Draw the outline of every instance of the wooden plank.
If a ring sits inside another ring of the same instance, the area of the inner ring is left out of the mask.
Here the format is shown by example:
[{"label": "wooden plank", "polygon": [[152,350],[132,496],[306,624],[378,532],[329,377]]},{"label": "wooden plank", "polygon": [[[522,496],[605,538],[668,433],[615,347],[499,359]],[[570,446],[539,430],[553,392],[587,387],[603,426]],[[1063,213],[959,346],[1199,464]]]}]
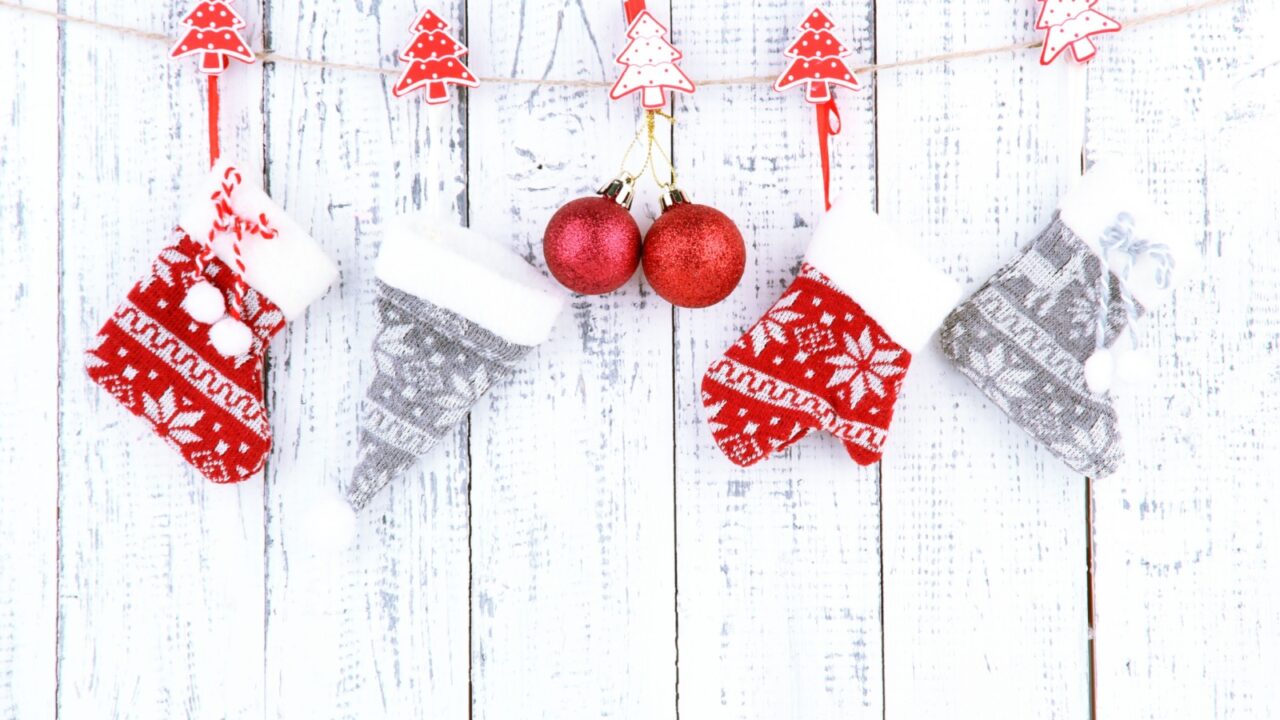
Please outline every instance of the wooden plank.
[{"label": "wooden plank", "polygon": [[[671,313],[638,279],[611,295],[574,300],[551,340],[524,361],[515,377],[483,401],[472,416],[473,508],[473,673],[475,718],[674,717],[675,681],[672,452]],[[637,124],[637,104],[609,102],[606,90],[495,84],[473,91],[470,116],[471,220],[474,227],[506,242],[541,267],[543,229],[554,211],[569,200],[590,194],[614,173]],[[614,58],[625,35],[620,3],[587,3],[512,12],[511,4],[491,1],[469,4],[472,68],[481,76],[615,78]]]},{"label": "wooden plank", "polygon": [[[1089,674],[1084,480],[1035,443],[946,361],[934,341],[914,358],[883,465],[885,655],[886,711],[894,718],[933,718],[974,712],[993,717],[1088,717]],[[1033,50],[885,72],[878,85],[880,211],[969,292],[1012,258],[1050,221],[1061,190],[1079,172],[1081,107],[1071,88],[1081,82],[1066,67],[1042,68]],[[1034,38],[1035,4],[969,3],[879,2],[876,9],[881,63]]]},{"label": "wooden plank", "polygon": [[[766,85],[704,86],[692,100],[681,102],[674,149],[685,187],[696,201],[718,207],[736,220],[749,243],[748,269],[740,288],[716,308],[676,312],[677,510],[680,680],[680,716],[692,718],[881,718],[882,702],[878,492],[876,468],[857,467],[839,442],[819,432],[787,452],[744,471],[731,464],[714,443],[700,398],[700,381],[707,367],[776,301],[791,283],[823,208],[814,112],[799,88],[781,96]],[[786,63],[783,53],[808,7],[777,0],[749,6],[680,2],[675,13],[676,42],[686,56],[685,67],[694,79],[781,72]],[[875,186],[874,92],[837,91],[845,127],[832,144],[836,168],[833,190],[871,204]],[[842,0],[825,5],[841,36],[856,50],[851,65],[873,61],[872,1]]]},{"label": "wooden plank", "polygon": [[[1119,474],[1093,483],[1097,683],[1099,717],[1154,718],[1183,717],[1251,718],[1280,716],[1280,689],[1275,680],[1280,654],[1280,605],[1276,603],[1279,488],[1274,481],[1280,450],[1272,425],[1280,387],[1273,351],[1280,336],[1280,258],[1276,253],[1280,215],[1274,192],[1280,181],[1280,148],[1274,136],[1280,114],[1280,76],[1272,30],[1280,21],[1280,6],[1245,1],[1125,34],[1125,42],[1113,44],[1090,86],[1089,159],[1123,152],[1148,173],[1148,189],[1195,245],[1199,268],[1181,279],[1172,305],[1159,310],[1141,329],[1142,343],[1160,363],[1149,383],[1120,390],[1128,462]],[[1118,12],[1150,12],[1180,4],[1173,0],[1153,2],[1115,2]]]},{"label": "wooden plank", "polygon": [[[58,24],[50,19],[0,10],[16,41],[0,54],[15,72],[0,73],[0,97],[11,99],[0,110],[0,237],[0,296],[9,299],[0,310],[0,332],[11,340],[0,345],[0,365],[11,380],[0,408],[0,464],[11,476],[0,484],[0,568],[0,717],[53,718],[56,710],[57,455],[58,335]],[[22,4],[44,10],[57,9],[55,0],[34,0]]]},{"label": "wooden plank", "polygon": [[[61,527],[59,716],[64,717],[246,717],[261,715],[263,650],[263,536],[262,485],[256,479],[233,488],[209,484],[124,409],[87,379],[81,352],[169,238],[181,206],[204,175],[208,158],[203,79],[193,62],[169,63],[166,44],[68,23],[65,35],[61,192],[63,235],[61,394]],[[260,69],[236,66],[224,81],[224,148],[252,159],[260,146]],[[181,3],[99,3],[88,0],[63,0],[65,12],[119,25],[173,34],[180,29]],[[257,1],[238,4],[251,25],[244,36],[259,46]]]},{"label": "wooden plank", "polygon": [[[377,331],[373,266],[386,223],[402,214],[428,210],[460,216],[465,207],[465,134],[462,102],[431,111],[420,96],[398,101],[390,95],[393,77],[280,64],[268,75],[268,176],[274,196],[341,265],[342,278],[276,346],[268,384],[273,423],[281,441],[268,466],[268,567],[267,710],[270,717],[465,718],[468,713],[468,468],[464,428],[449,438],[417,467],[386,490],[359,515],[356,547],[346,552],[318,552],[308,525],[315,502],[346,487],[355,465],[359,406],[373,374],[371,344]],[[415,0],[391,0],[370,4],[273,1],[270,34],[279,52],[340,62],[397,67],[394,56],[411,38],[409,31],[421,8]],[[449,2],[432,6],[455,30],[463,25],[463,3]]]}]

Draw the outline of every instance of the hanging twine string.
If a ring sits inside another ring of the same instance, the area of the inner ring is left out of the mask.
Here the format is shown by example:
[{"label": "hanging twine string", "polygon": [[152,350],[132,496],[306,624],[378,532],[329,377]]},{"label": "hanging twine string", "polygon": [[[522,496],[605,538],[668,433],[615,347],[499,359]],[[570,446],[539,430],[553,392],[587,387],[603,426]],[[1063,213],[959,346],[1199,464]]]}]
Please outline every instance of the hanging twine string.
[{"label": "hanging twine string", "polygon": [[[900,61],[867,65],[853,68],[854,73],[871,75],[887,71],[1043,47],[1042,39],[1019,43],[938,54]],[[168,44],[172,39],[166,35],[43,9],[21,5],[12,0],[0,0],[0,6],[22,13],[48,17],[61,22],[104,30],[127,36]],[[340,63],[288,55],[269,50],[254,54],[260,62],[288,64],[321,69],[371,73],[399,76],[399,69],[360,64]],[[1164,11],[1121,20],[1123,24],[1129,29],[1195,13],[1215,7],[1234,3],[1238,0],[1201,0],[1196,2]],[[613,82],[582,79],[546,79],[499,77],[478,77],[479,82],[491,84],[550,86],[576,88],[609,88]],[[772,84],[776,79],[775,75],[762,76],[747,76],[699,80],[700,86],[718,86]]]}]

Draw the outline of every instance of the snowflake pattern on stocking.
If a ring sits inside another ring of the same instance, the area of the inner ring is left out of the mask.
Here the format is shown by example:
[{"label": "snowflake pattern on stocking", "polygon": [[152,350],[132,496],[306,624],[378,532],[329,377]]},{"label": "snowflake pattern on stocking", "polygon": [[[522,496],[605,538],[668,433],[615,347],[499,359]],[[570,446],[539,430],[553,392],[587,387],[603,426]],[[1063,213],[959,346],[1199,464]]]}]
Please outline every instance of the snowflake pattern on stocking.
[{"label": "snowflake pattern on stocking", "polygon": [[790,446],[817,428],[841,438],[853,459],[865,465],[878,460],[886,437],[900,385],[910,363],[910,353],[899,345],[852,299],[815,268],[807,264],[784,296],[709,369],[702,383],[703,400],[715,440],[732,461],[746,467]]},{"label": "snowflake pattern on stocking", "polygon": [[194,282],[208,280],[226,296],[231,293],[235,275],[218,260],[211,261],[204,274],[196,272],[196,257],[201,251],[201,245],[179,231],[177,242],[160,251],[150,273],[137,284],[85,353],[85,365],[89,376],[131,412],[147,422],[159,437],[181,454],[187,462],[215,483],[243,482],[261,469],[272,442],[263,397],[262,374],[266,344],[285,326],[284,312],[251,288],[244,296],[244,320],[253,334],[251,351],[236,357],[225,357],[210,344],[208,326],[197,322],[182,309],[183,299]]}]

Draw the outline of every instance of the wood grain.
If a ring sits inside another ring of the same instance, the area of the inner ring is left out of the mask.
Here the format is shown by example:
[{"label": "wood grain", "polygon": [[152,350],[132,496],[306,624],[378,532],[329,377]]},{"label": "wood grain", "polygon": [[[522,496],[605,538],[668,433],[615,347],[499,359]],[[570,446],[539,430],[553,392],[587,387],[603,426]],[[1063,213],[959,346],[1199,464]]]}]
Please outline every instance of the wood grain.
[{"label": "wood grain", "polygon": [[[473,674],[475,718],[673,717],[675,684],[671,321],[670,308],[635,280],[613,295],[575,299],[551,339],[522,364],[516,376],[479,405],[472,417]],[[541,235],[555,209],[572,199],[590,194],[615,173],[636,126],[636,104],[612,101],[596,90],[490,85],[472,92],[470,114],[471,224],[542,266]],[[613,77],[623,26],[620,8],[614,3],[566,3],[557,7],[480,1],[469,3],[472,69],[479,75]]]},{"label": "wood grain", "polygon": [[[736,469],[713,442],[700,398],[701,374],[780,297],[794,277],[823,209],[813,105],[803,102],[803,87],[781,96],[768,87],[705,87],[681,106],[675,153],[692,197],[730,213],[749,240],[748,272],[737,292],[713,309],[677,311],[677,526],[680,596],[681,716],[693,717],[882,717],[881,602],[879,595],[879,506],[876,468],[859,468],[835,439],[818,432],[787,452],[748,469]],[[806,9],[777,1],[755,4],[754,12],[726,14],[714,5],[683,4],[676,14],[677,37],[693,78],[724,76],[723,67],[751,73],[781,72],[786,62],[781,53],[795,36]],[[845,130],[832,142],[836,165],[833,193],[869,203],[874,198],[874,94],[837,90]],[[825,6],[844,42],[857,50],[850,64],[873,60],[872,3],[846,1]]]},{"label": "wood grain", "polygon": [[[1034,442],[946,361],[933,340],[913,361],[883,463],[885,655],[886,711],[895,719],[975,715],[1002,718],[1090,716],[1084,481]],[[1061,189],[1079,170],[1081,105],[1072,102],[1077,67],[1041,68],[1034,50],[909,69],[878,78],[879,212],[899,225],[903,242],[913,244],[970,291],[1013,257],[1050,221]],[[881,61],[890,61],[966,47],[1006,44],[1035,34],[1033,3],[1013,12],[1001,3],[927,4],[880,1],[876,16]]]},{"label": "wood grain", "polygon": [[[787,453],[745,470],[734,467],[713,442],[701,402],[700,381],[707,367],[781,296],[791,282],[823,209],[814,109],[803,100],[803,88],[781,96],[767,87],[702,87],[693,99],[680,101],[674,153],[692,199],[715,206],[735,219],[749,243],[748,272],[731,298],[708,310],[676,311],[677,513],[681,717],[695,718],[880,718],[882,709],[878,486],[876,468],[859,468],[835,439],[817,432]],[[693,78],[741,74],[779,73],[787,61],[782,56],[807,8],[776,0],[742,7],[680,2],[674,16],[677,43],[687,57],[684,66]],[[833,191],[870,203],[874,196],[874,93],[837,91],[845,128],[833,144],[837,168]],[[873,60],[872,3],[850,0],[826,5],[846,44],[858,49],[850,64]]]},{"label": "wood grain", "polygon": [[[343,277],[274,348],[269,379],[269,403],[279,443],[268,465],[267,710],[270,717],[464,718],[468,711],[468,468],[464,427],[446,440],[410,473],[396,481],[359,515],[356,547],[344,552],[316,546],[310,513],[317,502],[347,486],[355,461],[359,407],[373,372],[370,346],[377,331],[373,264],[387,222],[402,214],[427,211],[460,218],[465,208],[465,135],[461,102],[433,111],[417,97],[398,101],[389,94],[391,79],[279,65],[267,77],[268,178],[273,195],[339,263]],[[294,54],[392,66],[420,9],[410,0],[345,5],[311,0],[270,5],[272,47]],[[433,6],[448,23],[462,24],[461,2]]]},{"label": "wood grain", "polygon": [[[169,63],[165,47],[81,26],[65,28],[61,197],[63,213],[60,492],[61,538],[59,596],[59,716],[64,717],[243,717],[261,714],[263,691],[263,548],[261,483],[255,479],[236,487],[217,487],[204,480],[140,422],[87,379],[81,357],[91,338],[168,241],[182,203],[206,171],[208,160],[203,81],[193,64]],[[223,145],[230,154],[260,147],[260,70],[242,67],[224,83]],[[174,32],[181,9],[147,4],[101,4],[84,0],[65,0],[65,12],[155,31]],[[257,3],[241,4],[246,20],[259,18]],[[256,19],[244,36],[259,44]]]},{"label": "wood grain", "polygon": [[[0,308],[0,331],[8,340],[0,345],[0,365],[11,384],[0,404],[0,465],[8,476],[0,484],[0,717],[53,718],[56,710],[57,540],[59,287],[58,156],[58,27],[42,19],[2,12],[11,32],[23,41],[9,44],[0,54],[7,66],[26,68],[21,73],[0,72],[0,97],[8,99],[0,109],[0,238],[0,296],[7,300]],[[39,0],[27,4],[40,9],[55,9],[54,0]]]},{"label": "wood grain", "polygon": [[[1274,136],[1280,113],[1280,77],[1271,29],[1280,21],[1280,9],[1272,3],[1242,2],[1146,32],[1132,33],[1090,84],[1089,158],[1125,153],[1147,173],[1148,189],[1196,248],[1171,305],[1158,311],[1141,330],[1143,345],[1160,360],[1157,374],[1146,384],[1123,390],[1121,410],[1129,461],[1119,474],[1094,482],[1096,568],[1095,586],[1098,704],[1109,716],[1135,718],[1198,717],[1233,718],[1273,717],[1280,713],[1280,688],[1275,681],[1280,655],[1280,570],[1274,555],[1280,540],[1280,490],[1274,482],[1280,447],[1272,425],[1280,395],[1274,350],[1280,335],[1280,259],[1275,252],[1280,216],[1274,193],[1280,179],[1280,148]],[[1150,4],[1121,2],[1122,10]]]}]

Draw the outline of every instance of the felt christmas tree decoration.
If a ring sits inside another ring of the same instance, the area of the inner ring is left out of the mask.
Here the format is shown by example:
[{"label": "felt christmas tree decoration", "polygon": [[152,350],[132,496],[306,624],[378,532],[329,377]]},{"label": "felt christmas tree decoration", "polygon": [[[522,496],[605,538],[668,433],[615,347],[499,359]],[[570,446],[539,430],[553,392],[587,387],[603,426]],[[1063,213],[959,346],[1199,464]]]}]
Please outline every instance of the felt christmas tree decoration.
[{"label": "felt christmas tree decoration", "polygon": [[272,441],[263,399],[262,365],[266,347],[287,322],[298,316],[336,280],[338,270],[307,232],[230,164],[218,163],[183,214],[170,244],[160,252],[149,273],[132,289],[85,354],[89,377],[147,423],[191,465],[215,483],[240,482],[261,470]]},{"label": "felt christmas tree decoration", "polygon": [[567,298],[564,293],[514,251],[470,229],[415,216],[395,222],[383,243],[376,266],[379,326],[373,349],[376,374],[368,389],[361,414],[358,461],[345,499],[353,510],[361,510],[388,483],[411,466],[459,424],[490,387],[510,376],[518,362],[549,336]]},{"label": "felt christmas tree decoration", "polygon": [[959,286],[896,236],[890,225],[873,213],[839,202],[821,221],[795,281],[769,311],[708,370],[702,381],[702,394],[713,436],[723,452],[737,465],[750,466],[793,445],[814,430],[825,430],[843,441],[851,457],[860,464],[874,464],[882,455],[897,398],[911,361],[961,295]]},{"label": "felt christmas tree decoration", "polygon": [[648,110],[662,109],[667,105],[667,90],[692,93],[696,90],[694,84],[677,64],[682,58],[682,53],[667,40],[668,30],[647,10],[640,10],[630,22],[627,32],[628,44],[615,60],[625,68],[611,89],[610,97],[615,100],[636,92],[640,92],[642,106]]},{"label": "felt christmas tree decoration", "polygon": [[197,54],[202,58],[200,69],[204,74],[217,75],[227,69],[232,58],[251,65],[255,60],[255,56],[239,33],[247,24],[227,0],[202,0],[183,18],[182,23],[189,29],[171,50],[170,57],[176,59]]},{"label": "felt christmas tree decoration", "polygon": [[1088,62],[1096,56],[1098,49],[1091,38],[1099,35],[1119,32],[1123,28],[1119,22],[1096,9],[1099,0],[1041,0],[1042,4],[1035,28],[1046,32],[1040,61],[1042,65],[1049,65],[1069,48],[1077,62]]},{"label": "felt christmas tree decoration", "polygon": [[427,103],[434,105],[446,104],[451,100],[446,85],[459,85],[469,87],[478,87],[479,81],[467,68],[461,58],[469,50],[446,31],[449,25],[429,8],[419,16],[411,29],[414,38],[400,54],[400,59],[408,64],[392,91],[394,96],[401,97],[425,87],[427,91]]},{"label": "felt christmas tree decoration", "polygon": [[[1117,416],[1108,393],[1114,373],[1131,382],[1145,375],[1147,364],[1136,348],[1134,325],[1138,317],[1164,303],[1172,293],[1177,233],[1141,190],[1138,182],[1115,167],[1099,167],[1090,171],[1081,184],[1062,201],[1058,214],[1020,256],[1004,267],[947,318],[940,336],[943,350],[956,366],[1011,418],[1075,470],[1093,477],[1108,476],[1120,466],[1123,456]],[[1177,261],[1183,274],[1191,254],[1179,249]]]}]

